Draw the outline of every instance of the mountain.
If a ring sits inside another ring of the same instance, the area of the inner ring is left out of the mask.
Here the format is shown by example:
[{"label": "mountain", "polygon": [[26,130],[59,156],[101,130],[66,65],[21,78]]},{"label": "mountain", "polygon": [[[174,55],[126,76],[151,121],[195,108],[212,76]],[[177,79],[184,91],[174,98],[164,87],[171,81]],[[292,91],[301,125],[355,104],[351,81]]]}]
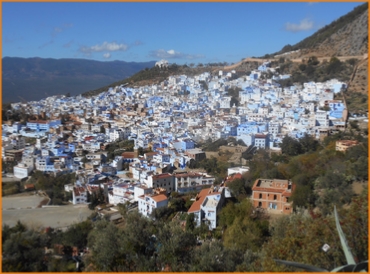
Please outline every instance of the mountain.
[{"label": "mountain", "polygon": [[317,57],[326,56],[357,56],[367,54],[368,50],[368,3],[361,4],[348,13],[320,29],[312,35],[306,38],[293,46],[289,45],[284,46],[283,49],[272,55],[276,55],[299,50],[298,56],[302,57],[302,56],[314,53]]},{"label": "mountain", "polygon": [[38,100],[50,96],[60,94],[65,94],[76,95],[105,86],[111,83],[127,78],[144,69],[153,67],[156,61],[144,62],[135,62],[115,61],[103,62],[90,60],[80,59],[23,58],[11,57],[4,57],[2,60],[2,89],[3,103],[12,102]]}]

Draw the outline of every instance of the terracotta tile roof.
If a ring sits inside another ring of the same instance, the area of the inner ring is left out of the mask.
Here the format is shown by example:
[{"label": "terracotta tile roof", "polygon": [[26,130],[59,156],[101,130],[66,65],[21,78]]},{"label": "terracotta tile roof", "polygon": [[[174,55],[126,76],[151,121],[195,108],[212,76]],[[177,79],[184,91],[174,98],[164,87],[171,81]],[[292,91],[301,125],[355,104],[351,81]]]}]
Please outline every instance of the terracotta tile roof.
[{"label": "terracotta tile roof", "polygon": [[164,194],[160,194],[158,195],[152,196],[151,198],[156,202],[160,202],[168,199],[167,198]]},{"label": "terracotta tile roof", "polygon": [[242,179],[242,174],[240,173],[236,173],[234,174],[233,174],[227,177],[226,182],[230,182],[236,179]]},{"label": "terracotta tile roof", "polygon": [[120,155],[123,157],[127,159],[128,158],[135,158],[135,152],[124,152]]},{"label": "terracotta tile roof", "polygon": [[200,192],[197,196],[196,201],[194,201],[190,208],[189,207],[188,213],[196,212],[200,210],[201,205],[207,196],[210,190],[210,189],[207,188],[200,191]]},{"label": "terracotta tile roof", "polygon": [[172,177],[172,175],[167,173],[162,174],[154,175],[151,177],[154,179],[168,178]]}]

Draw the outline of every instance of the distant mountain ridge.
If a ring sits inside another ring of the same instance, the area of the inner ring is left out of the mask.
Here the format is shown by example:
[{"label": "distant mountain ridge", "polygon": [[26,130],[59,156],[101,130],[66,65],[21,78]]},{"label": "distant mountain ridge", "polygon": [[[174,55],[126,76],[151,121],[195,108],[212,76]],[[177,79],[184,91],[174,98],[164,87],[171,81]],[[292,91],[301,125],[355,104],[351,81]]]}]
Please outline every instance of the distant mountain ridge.
[{"label": "distant mountain ridge", "polygon": [[71,59],[33,58],[5,57],[2,60],[2,99],[3,103],[12,102],[38,100],[52,95],[63,94],[77,95],[87,91],[96,89],[122,79],[129,77],[146,68],[154,67],[156,61],[142,62],[108,61],[104,62],[84,59]]}]

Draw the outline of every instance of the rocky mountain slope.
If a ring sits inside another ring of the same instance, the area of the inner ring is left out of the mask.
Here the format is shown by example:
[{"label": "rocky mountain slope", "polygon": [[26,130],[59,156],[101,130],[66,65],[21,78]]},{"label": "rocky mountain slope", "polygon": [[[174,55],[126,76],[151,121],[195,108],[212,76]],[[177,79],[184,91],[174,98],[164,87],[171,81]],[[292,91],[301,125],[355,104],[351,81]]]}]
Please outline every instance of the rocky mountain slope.
[{"label": "rocky mountain slope", "polygon": [[331,35],[320,44],[313,48],[318,55],[335,56],[355,56],[360,55],[367,54],[368,50],[368,10],[361,13],[354,21],[346,25]]},{"label": "rocky mountain slope", "polygon": [[359,56],[367,53],[368,49],[368,3],[361,4],[348,13],[320,29],[312,35],[306,38],[293,46],[289,45],[284,46],[282,50],[271,55],[276,55],[294,51],[299,51],[291,57],[301,57],[310,54],[315,54],[319,57],[324,56]]}]

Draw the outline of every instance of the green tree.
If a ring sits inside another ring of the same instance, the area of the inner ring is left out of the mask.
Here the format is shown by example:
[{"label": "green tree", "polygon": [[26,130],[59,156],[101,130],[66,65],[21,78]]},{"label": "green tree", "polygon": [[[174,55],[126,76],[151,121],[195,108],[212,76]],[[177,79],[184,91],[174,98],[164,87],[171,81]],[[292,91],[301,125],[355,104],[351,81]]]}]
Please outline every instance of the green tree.
[{"label": "green tree", "polygon": [[47,238],[45,234],[42,234],[33,230],[28,230],[21,232],[15,232],[10,235],[8,239],[3,242],[3,246],[2,251],[3,251],[2,262],[2,270],[8,272],[31,272],[47,271],[46,266],[43,261],[44,257],[44,248],[47,244]]},{"label": "green tree", "polygon": [[86,264],[93,263],[94,267],[99,271],[111,272],[112,271],[127,271],[129,268],[125,259],[123,247],[123,235],[120,231],[118,227],[106,221],[99,221],[96,226],[91,232],[88,236],[88,244],[91,255],[88,258]]},{"label": "green tree", "polygon": [[87,245],[87,239],[88,235],[93,228],[91,220],[87,220],[73,225],[67,229],[67,231],[63,233],[63,239],[62,241],[64,245],[68,245],[72,247],[75,246],[79,248],[80,249],[85,248]]},{"label": "green tree", "polygon": [[194,258],[191,267],[190,271],[213,272],[232,272],[236,270],[236,266],[243,263],[243,254],[241,251],[233,249],[228,249],[223,246],[222,242],[218,241],[214,241],[212,242],[204,242],[201,247],[194,251]]},{"label": "green tree", "polygon": [[[336,230],[333,216],[323,217],[319,215],[306,215],[301,212],[297,214],[277,219],[272,224],[270,229],[271,237],[262,247],[262,255],[265,259],[261,262],[265,271],[290,271],[288,267],[276,264],[272,259],[278,259],[298,262],[306,264],[313,265],[326,269],[334,269],[336,266],[343,265],[345,260],[344,256],[337,233],[332,232]],[[325,244],[329,244],[330,248],[328,252],[324,252],[321,247]]]},{"label": "green tree", "polygon": [[293,138],[286,135],[283,139],[281,144],[280,145],[283,154],[286,154],[290,156],[294,156],[298,155],[302,152],[302,148],[300,142],[297,140]]},{"label": "green tree", "polygon": [[180,271],[189,271],[192,261],[192,257],[193,251],[196,245],[196,238],[194,234],[190,232],[184,230],[179,226],[172,222],[168,223],[162,225],[164,226],[159,227],[156,235],[158,242],[160,245],[158,249],[158,255],[157,260],[161,267],[162,268],[169,267],[171,271],[177,272]]},{"label": "green tree", "polygon": [[234,179],[234,180],[228,183],[227,185],[229,188],[234,197],[235,197],[240,201],[246,198],[247,192],[247,190],[245,182],[243,179]]},{"label": "green tree", "polygon": [[193,231],[195,227],[194,214],[195,213],[191,213],[187,215],[186,220],[186,231]]},{"label": "green tree", "polygon": [[[224,235],[224,242],[225,247],[240,250],[245,253],[248,250],[257,251],[265,240],[268,235],[268,222],[264,214],[255,211],[251,202],[249,199],[244,199],[241,203],[234,205],[228,205],[220,211],[220,225],[226,228]],[[238,242],[234,240],[238,238]]]},{"label": "green tree", "polygon": [[312,136],[305,133],[304,136],[299,139],[299,142],[301,146],[301,153],[304,153],[316,151],[320,146],[319,142]]}]

